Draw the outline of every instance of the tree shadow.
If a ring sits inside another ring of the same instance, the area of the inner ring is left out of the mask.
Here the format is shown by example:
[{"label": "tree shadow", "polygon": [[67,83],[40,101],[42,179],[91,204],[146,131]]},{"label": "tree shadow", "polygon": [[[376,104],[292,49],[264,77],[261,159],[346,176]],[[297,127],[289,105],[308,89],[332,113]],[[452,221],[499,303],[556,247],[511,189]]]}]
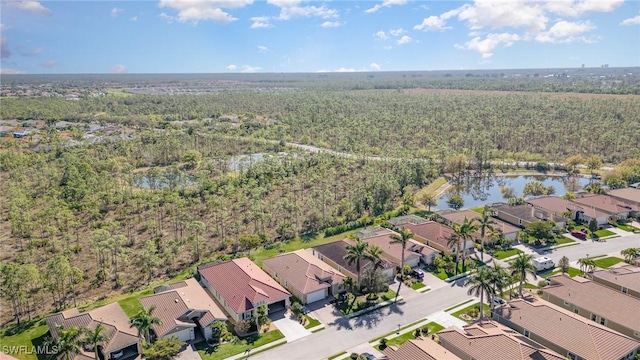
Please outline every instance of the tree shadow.
[{"label": "tree shadow", "polygon": [[355,318],[354,327],[365,327],[369,329],[376,327],[380,322],[382,318],[382,309],[377,309],[370,312],[361,315]]}]

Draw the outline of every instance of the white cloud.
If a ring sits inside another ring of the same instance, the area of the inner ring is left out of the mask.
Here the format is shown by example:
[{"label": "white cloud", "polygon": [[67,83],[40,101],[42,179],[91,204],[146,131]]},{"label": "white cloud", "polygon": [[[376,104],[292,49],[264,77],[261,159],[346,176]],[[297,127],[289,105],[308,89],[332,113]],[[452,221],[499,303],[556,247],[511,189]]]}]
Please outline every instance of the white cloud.
[{"label": "white cloud", "polygon": [[251,19],[253,22],[251,26],[250,25],[250,29],[267,28],[273,27],[273,26],[269,21],[269,17],[263,16],[259,17],[252,17]]},{"label": "white cloud", "polygon": [[339,68],[335,70],[317,70],[316,72],[320,73],[335,72],[356,72],[357,70],[353,68],[339,67],[341,68]]},{"label": "white cloud", "polygon": [[176,20],[175,17],[169,15],[163,12],[158,15],[162,20],[163,20],[169,23],[173,23]]},{"label": "white cloud", "polygon": [[138,20],[138,17],[136,16],[134,16],[130,18],[131,21],[135,21],[134,22]]},{"label": "white cloud", "polygon": [[398,39],[397,43],[400,45],[406,44],[411,42],[414,40],[409,36],[405,35]]},{"label": "white cloud", "polygon": [[389,37],[384,31],[379,31],[374,34],[375,37],[382,40],[386,40],[390,38]]},{"label": "white cloud", "polygon": [[521,38],[518,34],[502,33],[499,34],[495,33],[490,33],[485,39],[481,39],[481,37],[475,37],[463,45],[455,45],[456,48],[463,49],[474,50],[482,54],[482,59],[490,59],[493,55],[493,50],[500,45],[507,47],[513,45],[514,42],[521,40]]},{"label": "white cloud", "polygon": [[590,21],[580,22],[568,22],[563,20],[557,22],[547,31],[538,33],[535,39],[540,42],[571,42],[578,39],[575,37],[596,28]]},{"label": "white cloud", "polygon": [[389,30],[389,33],[392,35],[397,37],[406,32],[406,31],[401,28],[397,29],[393,29]]},{"label": "white cloud", "polygon": [[640,25],[640,15],[637,15],[637,16],[623,20],[620,24],[623,25]]},{"label": "white cloud", "polygon": [[0,74],[6,75],[17,74],[25,74],[26,72],[27,71],[15,70],[17,69],[4,68],[0,68]]},{"label": "white cloud", "polygon": [[384,7],[388,7],[396,5],[403,5],[407,3],[407,0],[383,0],[382,4],[377,4],[373,7],[366,10],[364,11],[367,13],[372,13],[376,12],[382,8]]},{"label": "white cloud", "polygon": [[40,2],[36,1],[28,0],[19,0],[17,1],[2,1],[3,5],[9,8],[14,8],[33,12],[48,16],[52,14],[51,10],[43,6]]},{"label": "white cloud", "polygon": [[35,56],[41,54],[43,51],[44,53],[44,48],[40,47],[32,50],[28,51],[19,50],[20,54],[21,55],[27,57]]},{"label": "white cloud", "polygon": [[9,58],[11,55],[12,54],[9,48],[8,40],[6,38],[2,37],[1,39],[0,37],[0,58]]},{"label": "white cloud", "polygon": [[121,64],[117,64],[117,65],[112,66],[109,71],[110,73],[117,74],[123,74],[128,72],[127,67]]},{"label": "white cloud", "polygon": [[48,68],[52,68],[56,66],[57,66],[57,61],[53,59],[51,59],[47,61],[41,64],[39,64],[43,67]]},{"label": "white cloud", "polygon": [[253,3],[253,0],[210,0],[206,1],[190,0],[160,0],[159,8],[169,8],[178,12],[177,19],[181,22],[191,21],[195,23],[202,20],[209,20],[223,24],[227,24],[238,19],[221,9],[226,8],[240,8]]},{"label": "white cloud", "polygon": [[430,31],[441,31],[446,29],[450,29],[450,27],[446,27],[446,21],[442,18],[438,16],[430,16],[427,18],[425,18],[421,24],[414,26],[413,30]]},{"label": "white cloud", "polygon": [[459,8],[458,19],[466,22],[472,30],[482,29],[486,27],[495,28],[511,27],[512,28],[524,28],[530,31],[540,31],[545,29],[548,18],[545,14],[544,8],[540,2],[524,0],[519,1],[507,0],[475,0],[473,5],[466,4]]},{"label": "white cloud", "polygon": [[259,45],[261,46],[257,46],[259,54],[260,53],[266,53],[271,51],[265,46]]},{"label": "white cloud", "polygon": [[342,25],[340,22],[336,21],[325,21],[325,22],[321,24],[321,27],[327,28],[338,27]]},{"label": "white cloud", "polygon": [[243,73],[254,73],[262,69],[260,68],[262,67],[251,66],[247,65],[243,65],[240,72]]},{"label": "white cloud", "polygon": [[112,17],[116,17],[121,13],[125,11],[125,9],[116,7],[113,7],[111,11],[111,15]]},{"label": "white cloud", "polygon": [[233,64],[231,64],[226,67],[226,68],[231,71],[233,71],[237,70],[237,66]]},{"label": "white cloud", "polygon": [[381,70],[381,66],[378,64],[374,62],[369,65],[369,66],[371,70],[375,71],[379,71]]},{"label": "white cloud", "polygon": [[333,18],[337,18],[338,14],[337,10],[329,9],[323,5],[321,6],[304,6],[306,7],[292,6],[282,7],[280,13],[278,17],[279,20],[288,20],[295,17],[319,17],[325,19]]}]

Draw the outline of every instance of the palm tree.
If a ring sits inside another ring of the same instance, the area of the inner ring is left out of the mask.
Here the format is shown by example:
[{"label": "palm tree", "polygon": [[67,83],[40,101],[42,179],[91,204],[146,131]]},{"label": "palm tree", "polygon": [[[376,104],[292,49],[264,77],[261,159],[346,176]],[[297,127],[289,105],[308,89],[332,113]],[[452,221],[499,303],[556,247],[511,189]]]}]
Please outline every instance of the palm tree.
[{"label": "palm tree", "polygon": [[[504,290],[509,284],[509,275],[506,270],[506,269],[494,262],[493,267],[489,268],[489,276],[490,282],[494,291],[494,294],[502,294]],[[492,310],[494,305],[492,301],[491,303]]]},{"label": "palm tree", "polygon": [[628,264],[633,264],[634,259],[636,258],[636,254],[640,249],[640,248],[628,248],[623,250],[619,253],[625,258],[625,262],[630,263]]},{"label": "palm tree", "polygon": [[396,302],[404,279],[404,266],[406,245],[413,236],[413,233],[408,229],[401,229],[398,234],[394,234],[391,238],[392,238],[391,243],[396,243],[400,244],[402,248],[401,257],[401,264],[400,269],[401,276],[399,282],[398,289],[395,297],[394,302]]},{"label": "palm tree", "polygon": [[[475,233],[479,228],[477,223],[477,219],[473,219],[469,220],[466,216],[463,220],[462,224],[454,224],[453,228],[456,233],[463,241],[463,248],[467,247],[466,246],[467,240],[471,239],[473,233]],[[463,251],[462,256],[463,254],[463,272],[466,270],[465,265],[466,256],[466,252]]]},{"label": "palm tree", "polygon": [[47,344],[57,349],[57,353],[64,353],[67,360],[71,360],[71,354],[76,354],[80,352],[81,342],[80,338],[81,334],[79,328],[72,326],[66,329],[64,326],[59,324],[60,325],[56,325],[58,336],[56,339],[48,339]]},{"label": "palm tree", "polygon": [[369,245],[366,251],[365,255],[365,259],[369,260],[373,263],[376,268],[380,267],[382,265],[382,261],[381,257],[384,252],[384,250],[378,246],[374,245],[368,244]]},{"label": "palm tree", "polygon": [[138,331],[139,337],[143,338],[146,343],[150,343],[150,330],[153,325],[161,325],[162,323],[160,319],[152,315],[155,309],[155,306],[150,306],[148,310],[143,309],[138,312],[130,321],[130,327],[136,327]]},{"label": "palm tree", "polygon": [[456,251],[455,264],[456,264],[455,271],[456,275],[458,272],[458,261],[460,257],[461,247],[461,243],[459,238],[457,234],[453,234],[447,238],[447,245],[450,249],[455,246],[456,247]]},{"label": "palm tree", "polygon": [[343,257],[349,265],[355,264],[357,273],[357,284],[359,287],[360,283],[361,262],[367,258],[368,247],[368,243],[364,243],[361,239],[357,238],[353,244],[349,244],[345,247],[347,254]]},{"label": "palm tree", "polygon": [[485,235],[487,234],[487,230],[490,232],[494,231],[494,227],[497,223],[489,216],[489,208],[485,206],[483,213],[480,219],[477,220],[481,235],[481,261],[485,262],[484,261],[484,253]]},{"label": "palm tree", "polygon": [[586,274],[592,272],[594,269],[596,265],[594,260],[588,257],[586,258],[582,258],[577,261],[577,262],[580,266],[582,272]]},{"label": "palm tree", "polygon": [[93,346],[94,352],[94,356],[95,360],[99,360],[98,347],[108,340],[106,336],[102,334],[105,328],[102,323],[98,323],[96,327],[92,330],[85,328],[83,329],[84,337],[82,344],[85,345],[89,345]]},{"label": "palm tree", "polygon": [[522,298],[522,292],[523,284],[526,280],[528,274],[532,275],[535,279],[537,278],[536,269],[532,262],[533,256],[527,254],[521,253],[511,262],[510,269],[510,274],[516,278],[519,282],[519,294]]},{"label": "palm tree", "polygon": [[345,289],[348,293],[351,293],[354,289],[356,285],[356,284],[353,278],[349,277],[347,277],[343,279],[343,285]]},{"label": "palm tree", "polygon": [[495,291],[492,285],[491,269],[484,268],[480,268],[466,281],[465,286],[471,285],[467,292],[468,296],[469,295],[479,296],[480,300],[480,319],[484,318],[484,302],[485,294],[488,301],[495,295]]}]

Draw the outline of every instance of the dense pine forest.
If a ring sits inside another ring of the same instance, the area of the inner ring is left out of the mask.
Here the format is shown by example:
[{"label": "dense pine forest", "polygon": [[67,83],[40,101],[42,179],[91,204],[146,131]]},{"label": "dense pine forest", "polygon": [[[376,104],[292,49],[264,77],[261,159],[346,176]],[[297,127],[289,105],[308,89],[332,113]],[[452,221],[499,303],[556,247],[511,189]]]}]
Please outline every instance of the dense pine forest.
[{"label": "dense pine forest", "polygon": [[[74,75],[65,80],[54,77],[3,77],[0,117],[23,127],[25,119],[43,122],[38,137],[14,138],[10,133],[0,140],[0,254],[4,281],[11,276],[16,282],[2,288],[11,307],[2,307],[2,324],[18,316],[22,319],[80,303],[85,303],[142,287],[152,281],[167,279],[198,263],[246,253],[259,246],[269,246],[334,227],[341,229],[373,222],[375,218],[413,204],[412,195],[440,175],[470,170],[485,171],[506,162],[531,161],[563,163],[570,155],[597,156],[620,167],[610,174],[628,182],[640,181],[640,106],[638,78],[624,75],[628,72],[606,69],[602,75],[586,76],[572,82],[566,75],[544,79],[548,71],[537,71],[522,78],[508,73],[419,75],[415,74],[302,75],[224,76],[213,78],[171,75],[164,80],[142,76],[107,77]],[[122,135],[93,142],[84,134],[92,124],[118,126]],[[327,153],[309,153],[286,145],[290,142],[309,144],[345,153],[351,157]],[[229,165],[237,156],[261,153],[266,159],[237,168]],[[74,123],[71,129],[57,130],[60,120]],[[381,162],[370,160],[373,155],[384,157]]]}]

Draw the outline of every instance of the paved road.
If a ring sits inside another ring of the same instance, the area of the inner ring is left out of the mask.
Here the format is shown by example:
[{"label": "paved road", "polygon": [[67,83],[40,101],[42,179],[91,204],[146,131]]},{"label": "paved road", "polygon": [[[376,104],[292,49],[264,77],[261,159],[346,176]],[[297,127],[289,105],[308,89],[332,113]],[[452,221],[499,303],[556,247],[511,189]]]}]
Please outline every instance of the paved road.
[{"label": "paved road", "polygon": [[282,359],[292,360],[299,359],[325,359],[330,356],[382,335],[398,329],[398,324],[406,325],[420,319],[432,313],[443,310],[470,297],[466,293],[467,289],[462,287],[457,283],[421,294],[407,302],[385,308],[351,319],[339,319],[330,324],[326,324],[326,329],[322,331],[264,352],[251,356],[251,359],[267,359],[271,360]]}]

